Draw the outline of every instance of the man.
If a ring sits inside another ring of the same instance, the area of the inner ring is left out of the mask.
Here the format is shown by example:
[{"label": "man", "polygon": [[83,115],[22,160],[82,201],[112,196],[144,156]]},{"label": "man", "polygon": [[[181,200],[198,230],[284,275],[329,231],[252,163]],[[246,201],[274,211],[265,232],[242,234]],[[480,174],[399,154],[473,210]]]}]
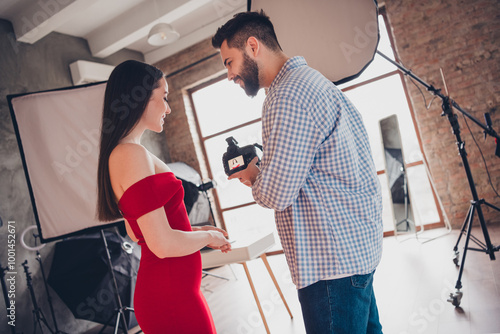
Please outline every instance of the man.
[{"label": "man", "polygon": [[249,96],[255,96],[260,88],[268,89],[262,112],[263,142],[263,154],[260,166],[256,166],[256,158],[246,169],[230,176],[251,187],[254,199],[261,206],[274,209],[277,227],[294,283],[297,287],[307,333],[382,333],[372,284],[374,271],[381,258],[383,230],[381,216],[382,207],[380,187],[372,158],[367,135],[360,114],[340,90],[316,70],[310,68],[302,57],[288,58],[282,51],[269,18],[262,11],[241,13],[219,28],[212,40],[212,45],[220,51],[223,62],[228,71],[228,78],[241,86]]}]

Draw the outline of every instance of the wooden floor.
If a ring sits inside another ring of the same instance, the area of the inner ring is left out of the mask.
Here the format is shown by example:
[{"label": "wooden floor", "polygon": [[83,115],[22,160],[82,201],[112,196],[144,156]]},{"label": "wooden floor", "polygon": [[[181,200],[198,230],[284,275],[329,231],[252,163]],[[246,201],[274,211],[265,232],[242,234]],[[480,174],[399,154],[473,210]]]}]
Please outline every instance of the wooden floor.
[{"label": "wooden floor", "polygon": [[[491,262],[487,254],[468,250],[462,280],[462,287],[463,296],[460,307],[456,308],[447,301],[450,292],[454,292],[459,270],[452,261],[452,251],[460,231],[454,231],[429,242],[428,238],[446,233],[445,229],[434,229],[420,234],[417,239],[414,235],[385,238],[382,262],[376,271],[374,286],[384,333],[389,334],[420,333],[431,334],[500,333],[500,259]],[[202,290],[209,304],[219,334],[253,334],[266,333],[242,265],[236,264],[211,270],[211,273],[227,277],[229,281],[208,276],[202,280]],[[291,282],[289,272],[283,255],[269,257],[269,261],[294,316],[290,318],[275,289],[262,261],[258,259],[247,263],[262,305],[272,334],[292,334],[305,333],[300,307],[295,287]],[[500,225],[487,227],[494,246],[500,244]],[[474,228],[473,233],[478,239],[483,240],[481,228]],[[464,236],[459,246],[460,260],[463,253]],[[496,252],[496,258],[500,257],[500,253]]]}]

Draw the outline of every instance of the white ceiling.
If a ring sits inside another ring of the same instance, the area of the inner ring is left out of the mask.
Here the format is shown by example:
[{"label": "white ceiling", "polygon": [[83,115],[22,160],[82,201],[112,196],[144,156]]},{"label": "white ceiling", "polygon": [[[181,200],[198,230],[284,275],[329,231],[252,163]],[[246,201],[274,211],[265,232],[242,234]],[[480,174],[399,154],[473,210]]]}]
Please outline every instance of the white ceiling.
[{"label": "white ceiling", "polygon": [[[92,55],[99,58],[104,58],[122,49],[130,49],[143,53],[147,63],[154,63],[203,40],[213,35],[218,27],[222,25],[236,13],[246,10],[247,0],[37,0],[0,0],[0,18],[9,20],[13,25],[17,41],[33,44],[52,32],[56,32],[78,37],[85,38],[88,42]],[[147,42],[147,36],[152,26],[160,22],[169,23],[179,32],[180,38],[174,43],[160,47],[151,46]]]}]

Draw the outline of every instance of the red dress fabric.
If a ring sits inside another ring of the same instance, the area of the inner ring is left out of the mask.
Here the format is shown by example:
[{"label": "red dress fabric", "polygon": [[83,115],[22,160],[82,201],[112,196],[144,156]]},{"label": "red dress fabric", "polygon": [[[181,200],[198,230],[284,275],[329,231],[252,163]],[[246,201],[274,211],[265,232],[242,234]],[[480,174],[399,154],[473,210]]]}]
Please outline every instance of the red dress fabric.
[{"label": "red dress fabric", "polygon": [[145,334],[155,334],[172,333],[176,334],[189,333],[197,334],[216,333],[212,317],[205,299],[200,290],[202,271],[201,255],[199,251],[186,256],[160,259],[148,248],[137,222],[138,218],[147,213],[164,206],[168,221],[172,229],[192,231],[183,200],[184,192],[181,181],[176,178],[173,173],[167,172],[149,176],[130,186],[124,193],[119,202],[119,207],[135,235],[139,239],[138,243],[141,247],[141,257],[134,297],[134,306],[136,318],[140,327]]}]

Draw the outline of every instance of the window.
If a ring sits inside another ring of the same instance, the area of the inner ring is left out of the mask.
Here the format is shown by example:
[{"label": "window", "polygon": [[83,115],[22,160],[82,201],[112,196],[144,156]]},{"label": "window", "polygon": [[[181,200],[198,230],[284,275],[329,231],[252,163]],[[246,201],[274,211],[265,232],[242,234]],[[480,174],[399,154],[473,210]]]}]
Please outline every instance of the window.
[{"label": "window", "polygon": [[237,140],[240,147],[257,143],[261,145],[261,110],[265,95],[264,90],[260,91],[256,97],[252,98],[248,97],[238,85],[228,81],[225,75],[213,83],[190,91],[192,101],[199,130],[199,136],[204,150],[210,178],[216,181],[215,195],[217,206],[221,213],[224,224],[232,239],[237,239],[246,235],[256,233],[260,234],[275,231],[274,214],[272,210],[262,208],[254,202],[250,188],[235,180],[228,181],[222,165],[222,157],[228,147],[225,139],[232,136]]},{"label": "window", "polygon": [[[365,71],[357,78],[339,86],[362,114],[365,126],[369,137],[374,160],[382,187],[384,203],[383,215],[384,231],[393,231],[395,219],[392,212],[389,190],[385,173],[384,159],[381,136],[379,128],[379,120],[391,115],[397,114],[408,180],[408,186],[412,201],[414,220],[417,225],[426,225],[442,222],[441,213],[436,201],[425,167],[419,139],[415,129],[415,123],[411,112],[404,85],[403,77],[393,64],[384,59],[380,55],[376,54],[374,59]],[[390,58],[394,60],[394,54],[383,14],[379,16],[379,24],[380,38],[378,50]]]},{"label": "window", "polygon": [[[207,163],[210,178],[216,181],[215,193],[217,208],[221,212],[224,224],[232,238],[236,239],[241,236],[256,233],[275,231],[274,215],[272,210],[262,208],[254,202],[249,188],[234,180],[228,181],[222,166],[222,156],[228,146],[225,139],[231,136],[237,140],[240,147],[261,142],[261,107],[266,95],[262,89],[255,98],[249,98],[239,86],[227,80],[225,75],[207,84],[203,85],[189,91],[197,123],[199,136],[205,157],[198,157]],[[396,113],[398,117],[407,167],[410,189],[414,203],[414,218],[418,224],[426,224],[440,222],[440,217],[423,163],[419,140],[415,128],[401,75],[392,64],[377,55],[375,59],[359,78],[339,86],[351,100],[361,113],[369,135],[373,156],[383,190],[384,204],[384,231],[394,231],[394,224],[386,177],[384,173],[384,163],[378,121],[383,118]],[[394,58],[390,40],[382,15],[379,18],[381,38],[378,49],[388,56]]]}]

